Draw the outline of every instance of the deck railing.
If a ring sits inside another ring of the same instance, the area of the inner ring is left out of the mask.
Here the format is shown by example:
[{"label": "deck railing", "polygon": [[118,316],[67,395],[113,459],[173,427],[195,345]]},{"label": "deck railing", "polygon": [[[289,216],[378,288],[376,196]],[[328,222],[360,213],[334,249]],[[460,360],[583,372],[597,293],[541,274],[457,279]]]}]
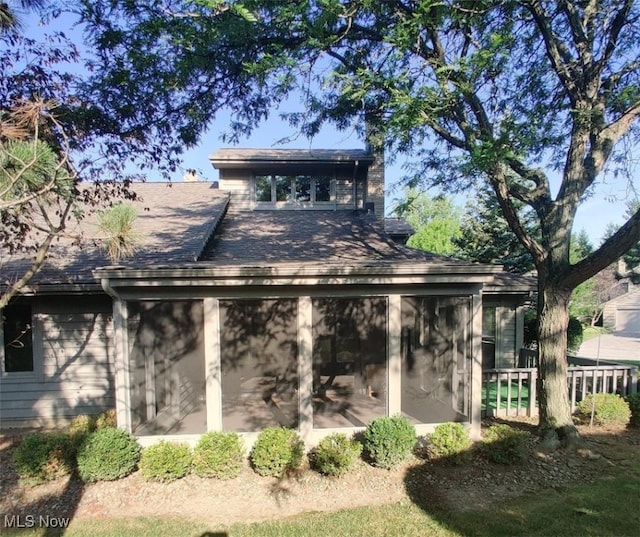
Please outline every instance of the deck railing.
[{"label": "deck railing", "polygon": [[[536,368],[513,368],[483,370],[482,416],[496,416],[500,415],[517,416],[536,416],[538,411],[536,386],[538,373]],[[609,363],[593,366],[569,366],[568,371],[568,394],[572,411],[576,410],[577,404],[590,393],[616,393],[624,396],[638,391],[638,368],[634,366]]]}]

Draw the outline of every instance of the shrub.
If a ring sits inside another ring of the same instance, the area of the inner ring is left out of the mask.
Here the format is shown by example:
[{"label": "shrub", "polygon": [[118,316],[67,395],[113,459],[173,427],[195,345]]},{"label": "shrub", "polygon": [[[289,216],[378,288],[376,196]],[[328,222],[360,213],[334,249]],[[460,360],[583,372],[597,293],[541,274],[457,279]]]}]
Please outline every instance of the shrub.
[{"label": "shrub", "polygon": [[263,476],[270,476],[281,477],[286,473],[299,467],[304,455],[304,444],[295,431],[283,427],[273,428],[266,428],[259,434],[251,452],[250,458],[253,466],[257,473]]},{"label": "shrub", "polygon": [[111,428],[103,428],[88,434],[77,452],[77,464],[80,477],[87,482],[106,480],[114,480],[126,476],[134,470],[140,457],[140,447],[132,436],[127,432],[121,429]]},{"label": "shrub", "polygon": [[412,451],[417,441],[415,428],[408,419],[400,416],[377,418],[368,425],[364,433],[364,449],[369,459],[374,466],[390,469],[404,461]]},{"label": "shrub", "polygon": [[449,422],[438,425],[431,434],[427,435],[427,452],[430,459],[435,460],[444,460],[455,464],[459,464],[466,461],[468,457],[472,443],[470,439],[468,430],[460,423]]},{"label": "shrub", "polygon": [[594,395],[589,393],[583,400],[578,403],[577,412],[580,417],[585,420],[590,420],[593,409],[594,423],[598,425],[605,426],[626,425],[629,421],[631,414],[629,404],[620,396],[615,394],[601,393]]},{"label": "shrub", "polygon": [[95,429],[113,428],[117,428],[117,422],[116,413],[115,409],[109,409],[100,413],[96,416],[95,425]]},{"label": "shrub", "polygon": [[82,443],[87,435],[96,430],[111,427],[116,428],[116,416],[114,408],[97,414],[84,414],[75,417],[66,429],[70,436],[73,443],[77,449]]},{"label": "shrub", "polygon": [[567,331],[567,348],[569,352],[577,352],[582,344],[584,337],[584,332],[582,324],[576,317],[571,316],[569,320]]},{"label": "shrub", "polygon": [[167,441],[161,441],[142,450],[140,459],[139,468],[143,476],[149,480],[164,482],[169,482],[183,477],[188,474],[191,467],[192,459],[191,449],[187,444]]},{"label": "shrub", "polygon": [[640,427],[640,393],[636,393],[626,396],[624,400],[628,403],[631,414],[630,420],[630,424],[636,426]]},{"label": "shrub", "polygon": [[62,476],[71,474],[74,467],[74,457],[75,453],[72,441],[69,435],[61,432],[55,433],[36,433],[26,436],[13,452],[13,460],[18,474],[26,483],[35,485],[50,481]]},{"label": "shrub", "polygon": [[493,462],[501,464],[512,464],[523,462],[527,456],[529,443],[531,439],[531,435],[529,432],[513,428],[505,424],[497,424],[489,427],[486,432],[482,442],[482,451],[483,455]]},{"label": "shrub", "polygon": [[345,473],[351,469],[361,454],[363,445],[341,433],[336,433],[322,439],[314,451],[312,459],[313,465],[320,473],[328,475],[340,475]]},{"label": "shrub", "polygon": [[244,451],[242,438],[236,433],[230,432],[209,432],[201,437],[194,450],[193,459],[193,467],[194,473],[202,477],[213,477],[221,479],[230,479],[238,476],[241,472],[244,455]]}]

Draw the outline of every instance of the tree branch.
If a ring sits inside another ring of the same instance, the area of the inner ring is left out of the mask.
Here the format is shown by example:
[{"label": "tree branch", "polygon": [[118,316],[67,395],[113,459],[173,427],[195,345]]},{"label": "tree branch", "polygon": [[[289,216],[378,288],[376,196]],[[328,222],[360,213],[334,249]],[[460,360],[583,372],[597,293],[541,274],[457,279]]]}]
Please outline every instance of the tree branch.
[{"label": "tree branch", "polygon": [[576,89],[574,73],[569,66],[573,60],[569,52],[558,37],[554,33],[551,27],[551,22],[540,2],[536,0],[524,1],[525,8],[531,13],[544,41],[547,54],[555,71],[558,75],[563,86],[573,103],[576,96]]},{"label": "tree branch", "polygon": [[569,288],[573,289],[579,284],[598,273],[611,264],[612,260],[618,259],[630,248],[640,241],[640,210],[638,210],[619,230],[610,237],[595,251],[585,258],[571,267],[565,282]]}]

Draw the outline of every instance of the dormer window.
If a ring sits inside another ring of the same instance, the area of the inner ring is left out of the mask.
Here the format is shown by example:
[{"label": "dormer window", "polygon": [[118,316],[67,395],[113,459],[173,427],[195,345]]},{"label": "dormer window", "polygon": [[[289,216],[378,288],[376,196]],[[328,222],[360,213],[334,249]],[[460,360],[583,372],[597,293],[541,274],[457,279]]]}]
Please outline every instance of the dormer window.
[{"label": "dormer window", "polygon": [[307,206],[333,202],[335,198],[332,188],[332,177],[328,175],[256,175],[255,180],[255,201],[259,204],[287,204]]}]

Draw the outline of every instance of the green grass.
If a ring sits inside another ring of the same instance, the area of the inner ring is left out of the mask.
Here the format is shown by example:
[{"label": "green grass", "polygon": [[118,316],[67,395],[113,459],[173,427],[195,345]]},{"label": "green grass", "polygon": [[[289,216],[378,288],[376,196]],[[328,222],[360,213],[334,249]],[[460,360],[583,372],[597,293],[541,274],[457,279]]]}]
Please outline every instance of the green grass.
[{"label": "green grass", "polygon": [[[489,396],[490,398],[488,408],[494,410],[496,409],[497,391],[497,382],[494,381],[489,384]],[[508,384],[505,382],[501,382],[500,391],[500,409],[507,409]],[[511,396],[510,409],[518,409],[518,382],[512,381],[511,390]],[[529,387],[523,384],[522,389],[521,403],[520,408],[527,409],[529,402]],[[481,408],[483,411],[487,410],[486,399],[487,391],[486,383],[483,383],[482,392],[482,404]]]},{"label": "green grass", "polygon": [[610,331],[602,327],[584,326],[583,331],[583,342],[587,341],[601,335],[605,335],[611,333]]},{"label": "green grass", "polygon": [[497,510],[465,513],[451,513],[443,519],[463,535],[471,537],[525,536],[529,537],[558,536],[575,536],[622,537],[638,535],[640,524],[640,512],[637,493],[640,489],[640,465],[628,473],[603,478],[595,483],[548,490],[544,493],[519,499]]},{"label": "green grass", "polygon": [[[74,521],[64,535],[68,537],[171,537],[175,536],[196,537],[254,537],[339,536],[395,537],[514,537],[575,536],[622,537],[638,535],[640,524],[640,510],[638,506],[638,492],[640,488],[640,465],[616,471],[594,483],[547,490],[506,503],[496,509],[462,512],[425,505],[419,506],[408,502],[378,507],[369,507],[330,513],[313,513],[277,521],[226,527],[213,527],[187,520],[167,518],[145,518],[91,521],[84,520]],[[13,536],[45,536],[44,530],[19,530],[4,533]]]}]

